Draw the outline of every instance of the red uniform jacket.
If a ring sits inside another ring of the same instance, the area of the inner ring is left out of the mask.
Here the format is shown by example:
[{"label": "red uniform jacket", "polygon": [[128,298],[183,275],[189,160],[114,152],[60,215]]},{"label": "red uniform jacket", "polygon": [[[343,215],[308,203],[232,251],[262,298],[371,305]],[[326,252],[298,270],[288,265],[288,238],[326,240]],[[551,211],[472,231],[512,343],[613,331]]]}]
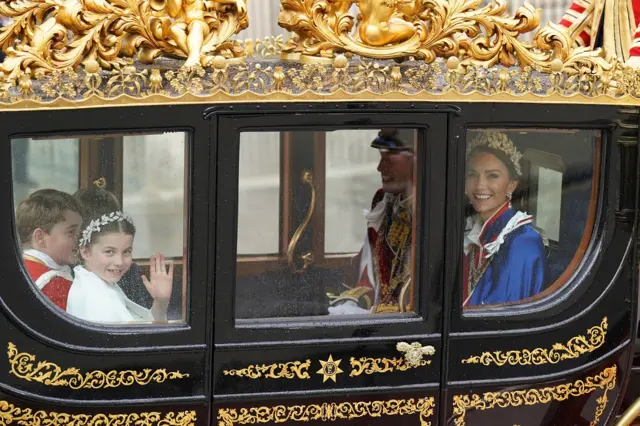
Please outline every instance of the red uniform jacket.
[{"label": "red uniform jacket", "polygon": [[72,283],[72,277],[63,271],[57,271],[50,268],[40,260],[29,256],[24,256],[24,263],[30,276],[38,288],[58,307],[66,311],[68,294]]}]

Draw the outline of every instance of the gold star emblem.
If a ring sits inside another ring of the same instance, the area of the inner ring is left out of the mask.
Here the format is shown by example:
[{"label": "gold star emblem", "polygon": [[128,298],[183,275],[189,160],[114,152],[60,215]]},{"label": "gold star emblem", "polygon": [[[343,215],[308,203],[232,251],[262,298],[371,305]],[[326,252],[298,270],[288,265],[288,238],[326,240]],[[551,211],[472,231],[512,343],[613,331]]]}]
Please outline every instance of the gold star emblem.
[{"label": "gold star emblem", "polygon": [[342,360],[333,360],[332,355],[330,355],[328,361],[320,361],[321,365],[321,369],[316,372],[323,375],[323,383],[330,379],[336,382],[336,378],[337,374],[344,372],[338,367]]}]

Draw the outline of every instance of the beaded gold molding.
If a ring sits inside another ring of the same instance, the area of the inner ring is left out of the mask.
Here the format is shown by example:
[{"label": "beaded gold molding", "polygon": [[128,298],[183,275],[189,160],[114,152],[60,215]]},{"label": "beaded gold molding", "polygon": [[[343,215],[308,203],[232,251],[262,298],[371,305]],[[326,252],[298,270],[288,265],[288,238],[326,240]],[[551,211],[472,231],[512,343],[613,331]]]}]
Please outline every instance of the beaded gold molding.
[{"label": "beaded gold molding", "polygon": [[412,365],[407,362],[405,357],[389,358],[366,358],[364,357],[358,358],[350,357],[351,370],[349,376],[356,377],[363,374],[368,375],[385,373],[397,371],[406,371],[412,368],[424,367],[431,364],[431,360],[420,360],[419,365]]},{"label": "beaded gold molding", "polygon": [[534,365],[555,364],[561,361],[577,358],[584,354],[592,352],[601,347],[605,343],[608,325],[607,317],[604,317],[599,325],[592,327],[587,330],[587,336],[581,335],[573,337],[566,343],[554,343],[551,349],[541,348],[517,350],[484,352],[480,355],[474,355],[462,360],[462,364],[481,364],[485,366],[495,365],[499,366],[510,365],[519,365],[523,366]]},{"label": "beaded gold molding", "polygon": [[295,361],[284,363],[280,363],[256,365],[250,365],[245,368],[239,369],[223,370],[223,375],[242,377],[246,377],[252,379],[270,378],[271,379],[311,379],[308,370],[311,365],[311,360],[307,360],[303,362],[299,361]]},{"label": "beaded gold molding", "polygon": [[18,407],[8,401],[0,400],[0,421],[1,425],[16,424],[70,426],[127,426],[131,425],[142,426],[196,426],[196,411],[191,411],[162,413],[158,412],[150,412],[119,414],[73,414],[30,409]]},{"label": "beaded gold molding", "polygon": [[81,69],[76,71],[69,68],[31,77],[26,74],[15,80],[0,74],[0,110],[20,109],[93,107],[123,105],[140,105],[285,101],[434,101],[585,103],[600,104],[640,105],[640,72],[618,65],[603,74],[584,68],[574,72],[560,72],[542,73],[531,67],[489,67],[465,66],[441,60],[428,64],[417,62],[396,63],[392,61],[368,60],[354,60],[342,62],[337,59],[332,66],[304,65],[283,61],[265,60],[252,60],[242,64],[215,63],[213,68],[194,67],[190,69],[178,68],[176,63],[167,63],[158,68],[130,65],[117,67],[109,71],[87,72]]},{"label": "beaded gold molding", "polygon": [[608,403],[607,392],[615,387],[617,369],[615,365],[605,369],[597,375],[577,380],[571,383],[566,383],[551,387],[536,389],[521,390],[501,392],[489,392],[481,394],[461,395],[454,395],[453,404],[454,422],[455,426],[466,426],[465,417],[468,410],[474,409],[483,411],[496,408],[519,407],[517,406],[544,404],[553,401],[565,401],[571,397],[576,397],[592,393],[597,390],[604,390],[603,394],[597,398],[597,405],[593,420],[591,421],[590,426],[597,426],[600,419]]},{"label": "beaded gold molding", "polygon": [[8,359],[11,367],[9,373],[24,380],[41,383],[47,386],[66,387],[76,390],[83,389],[97,389],[116,388],[122,386],[145,385],[189,377],[189,374],[178,372],[169,372],[165,369],[145,369],[140,371],[132,370],[117,371],[113,370],[107,372],[96,370],[83,373],[74,367],[63,369],[59,366],[51,362],[45,361],[36,362],[35,355],[24,352],[19,352],[15,345],[11,341],[8,345]]},{"label": "beaded gold molding", "polygon": [[422,426],[430,426],[431,422],[427,420],[434,414],[435,401],[433,397],[416,399],[396,399],[380,401],[372,401],[329,403],[302,405],[291,405],[265,406],[235,409],[228,409],[224,408],[218,409],[217,418],[219,426],[232,426],[244,424],[253,424],[320,421],[329,422],[341,419],[352,419],[368,417],[375,418],[403,415],[418,415]]}]

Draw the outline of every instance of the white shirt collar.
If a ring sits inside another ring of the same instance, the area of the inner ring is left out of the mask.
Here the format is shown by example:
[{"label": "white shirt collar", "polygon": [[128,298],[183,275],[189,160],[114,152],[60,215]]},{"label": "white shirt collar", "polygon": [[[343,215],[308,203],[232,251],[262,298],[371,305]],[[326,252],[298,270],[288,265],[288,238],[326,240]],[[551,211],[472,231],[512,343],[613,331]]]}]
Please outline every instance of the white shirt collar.
[{"label": "white shirt collar", "polygon": [[67,265],[61,265],[54,261],[50,256],[43,252],[33,249],[28,249],[23,251],[23,254],[29,256],[33,257],[43,262],[48,268],[53,270],[66,272],[70,274],[71,272],[71,267]]}]

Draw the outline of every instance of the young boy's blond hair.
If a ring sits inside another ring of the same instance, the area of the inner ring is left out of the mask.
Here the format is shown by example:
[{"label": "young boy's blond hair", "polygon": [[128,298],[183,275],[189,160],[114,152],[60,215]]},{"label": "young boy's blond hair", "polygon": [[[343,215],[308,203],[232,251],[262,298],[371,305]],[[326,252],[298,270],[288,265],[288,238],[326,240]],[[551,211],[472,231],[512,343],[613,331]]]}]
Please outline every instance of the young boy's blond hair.
[{"label": "young boy's blond hair", "polygon": [[53,189],[43,189],[35,192],[19,204],[16,213],[16,219],[18,234],[22,247],[30,247],[32,242],[32,238],[36,229],[41,229],[47,233],[50,233],[55,225],[60,222],[64,221],[64,215],[65,211],[72,211],[82,216],[82,210],[80,204],[72,195]]}]

